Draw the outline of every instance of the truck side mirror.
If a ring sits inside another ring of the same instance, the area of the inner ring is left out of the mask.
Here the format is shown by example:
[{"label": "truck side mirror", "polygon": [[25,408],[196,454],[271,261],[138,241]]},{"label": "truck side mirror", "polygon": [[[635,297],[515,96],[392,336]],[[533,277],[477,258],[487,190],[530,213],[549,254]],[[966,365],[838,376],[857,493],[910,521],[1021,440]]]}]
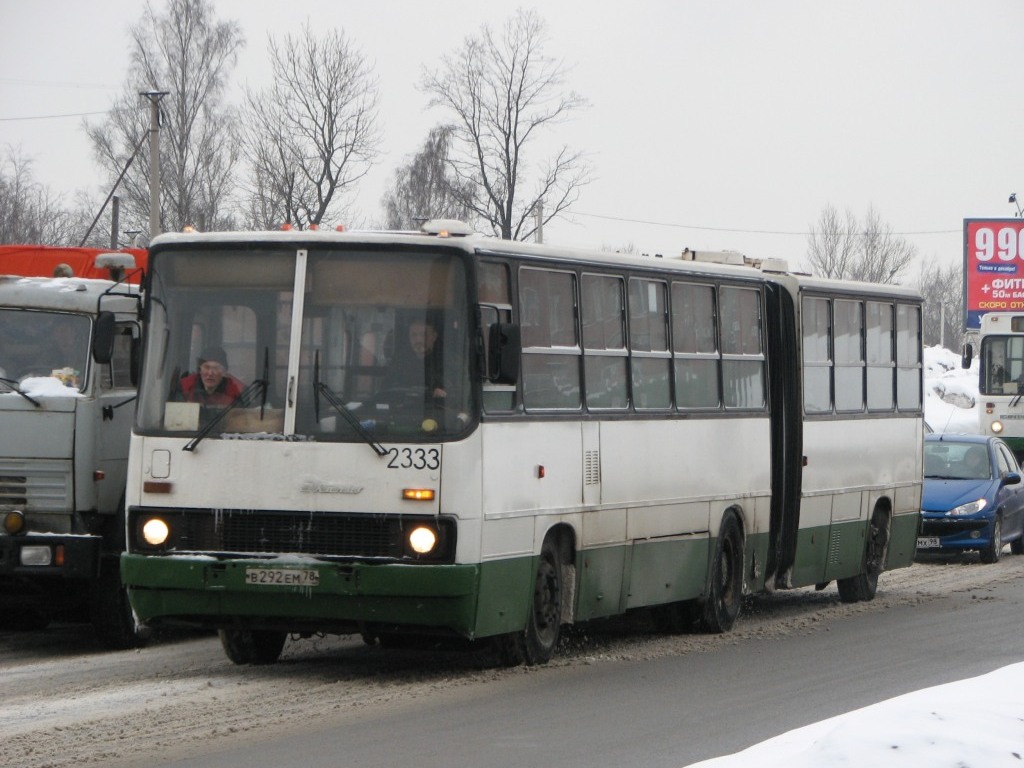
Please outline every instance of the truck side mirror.
[{"label": "truck side mirror", "polygon": [[496,383],[507,384],[515,384],[519,376],[521,349],[520,327],[512,323],[503,323],[497,322],[489,326],[487,371],[489,380]]},{"label": "truck side mirror", "polygon": [[139,382],[141,365],[141,338],[135,335],[132,339],[130,347],[130,365],[129,372],[130,382],[133,387],[137,387]]},{"label": "truck side mirror", "polygon": [[95,361],[102,365],[109,364],[112,358],[116,331],[116,321],[113,312],[100,312],[96,319],[95,324],[92,347],[92,354]]},{"label": "truck side mirror", "polygon": [[969,343],[964,343],[963,354],[961,364],[963,369],[969,369],[972,363],[974,351],[973,350],[973,344]]}]

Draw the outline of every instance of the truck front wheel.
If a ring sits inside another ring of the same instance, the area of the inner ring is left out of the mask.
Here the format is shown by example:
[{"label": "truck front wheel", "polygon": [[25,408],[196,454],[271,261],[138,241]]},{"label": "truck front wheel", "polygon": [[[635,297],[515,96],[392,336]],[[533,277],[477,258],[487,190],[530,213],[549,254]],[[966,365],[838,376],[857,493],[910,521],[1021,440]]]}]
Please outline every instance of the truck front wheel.
[{"label": "truck front wheel", "polygon": [[99,578],[91,585],[90,606],[91,622],[97,637],[102,645],[109,650],[120,650],[144,646],[150,637],[150,629],[140,626],[135,616],[128,599],[127,591],[120,578],[119,555],[104,555],[101,560]]}]

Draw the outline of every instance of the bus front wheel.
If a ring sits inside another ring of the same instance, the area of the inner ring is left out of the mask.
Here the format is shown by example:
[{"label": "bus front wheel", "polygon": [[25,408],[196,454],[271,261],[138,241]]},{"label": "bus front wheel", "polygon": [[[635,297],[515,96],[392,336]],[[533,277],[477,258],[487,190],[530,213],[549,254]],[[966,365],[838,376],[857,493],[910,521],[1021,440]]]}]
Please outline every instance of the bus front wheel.
[{"label": "bus front wheel", "polygon": [[534,581],[533,595],[525,629],[498,637],[495,640],[500,662],[507,666],[515,666],[524,663],[531,666],[547,663],[553,655],[560,635],[563,585],[562,581],[563,563],[559,548],[551,539],[546,539],[541,549]]},{"label": "bus front wheel", "polygon": [[703,606],[701,626],[707,633],[722,633],[730,630],[739,612],[742,596],[743,540],[742,531],[735,515],[729,514],[722,523],[712,567],[708,593]]},{"label": "bus front wheel", "polygon": [[231,661],[238,665],[263,665],[275,663],[280,656],[287,636],[284,632],[260,630],[238,630],[231,629],[219,631],[220,640],[226,654]]}]

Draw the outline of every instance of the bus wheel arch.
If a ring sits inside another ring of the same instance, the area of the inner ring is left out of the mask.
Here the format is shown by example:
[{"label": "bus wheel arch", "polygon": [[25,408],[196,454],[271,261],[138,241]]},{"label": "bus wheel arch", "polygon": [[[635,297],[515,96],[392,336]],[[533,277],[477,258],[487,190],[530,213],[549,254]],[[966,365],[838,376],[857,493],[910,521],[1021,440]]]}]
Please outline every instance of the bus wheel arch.
[{"label": "bus wheel arch", "polygon": [[703,603],[700,623],[705,632],[722,633],[731,630],[740,609],[743,591],[744,551],[745,540],[740,516],[735,509],[730,509],[723,516],[711,564],[706,594]]},{"label": "bus wheel arch", "polygon": [[843,603],[852,603],[871,600],[876,596],[878,577],[885,569],[892,523],[892,509],[887,499],[880,499],[876,504],[866,531],[863,560],[861,571],[854,576],[837,580],[837,586],[840,598]]}]

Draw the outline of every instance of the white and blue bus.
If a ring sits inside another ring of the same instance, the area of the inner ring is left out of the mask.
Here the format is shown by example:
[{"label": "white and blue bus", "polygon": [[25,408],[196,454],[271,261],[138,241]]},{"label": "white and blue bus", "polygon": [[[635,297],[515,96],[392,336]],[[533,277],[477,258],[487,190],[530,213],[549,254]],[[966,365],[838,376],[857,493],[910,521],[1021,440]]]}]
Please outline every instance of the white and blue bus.
[{"label": "white and blue bus", "polygon": [[[922,451],[921,298],[905,288],[823,280],[788,272],[782,262],[749,263],[739,254],[653,258],[523,244],[473,235],[456,222],[430,222],[419,233],[291,232],[162,235],[151,244],[146,288],[144,361],[129,466],[127,550],[121,568],[136,613],[148,625],[190,624],[218,629],[227,655],[236,663],[275,662],[289,634],[360,633],[371,641],[423,633],[493,640],[504,663],[545,663],[555,651],[562,625],[649,607],[665,629],[729,630],[744,594],[836,582],[842,601],[870,600],[881,572],[913,563],[920,506]],[[209,383],[221,397],[194,396]]]}]

